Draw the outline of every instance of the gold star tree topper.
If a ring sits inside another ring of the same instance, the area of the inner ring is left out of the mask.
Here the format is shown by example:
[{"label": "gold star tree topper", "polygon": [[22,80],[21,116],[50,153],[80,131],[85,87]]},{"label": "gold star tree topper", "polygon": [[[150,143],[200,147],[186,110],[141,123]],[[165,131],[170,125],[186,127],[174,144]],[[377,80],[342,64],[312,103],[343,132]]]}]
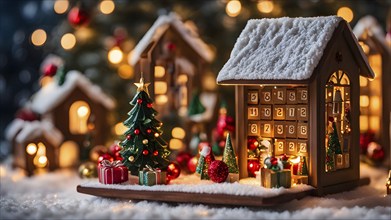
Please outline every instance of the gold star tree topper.
[{"label": "gold star tree topper", "polygon": [[140,82],[138,83],[133,83],[137,86],[137,90],[138,92],[145,91],[149,96],[148,85],[149,87],[150,83],[144,83],[144,81],[143,74],[141,74]]}]

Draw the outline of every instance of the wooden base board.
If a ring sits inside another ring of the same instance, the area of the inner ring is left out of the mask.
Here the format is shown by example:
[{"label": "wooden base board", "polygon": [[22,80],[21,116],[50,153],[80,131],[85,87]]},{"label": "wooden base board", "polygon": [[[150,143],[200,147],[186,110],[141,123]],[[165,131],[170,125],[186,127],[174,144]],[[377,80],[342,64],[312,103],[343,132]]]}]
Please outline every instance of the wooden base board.
[{"label": "wooden base board", "polygon": [[89,187],[78,185],[77,188],[77,192],[101,197],[126,199],[137,200],[143,200],[167,202],[182,203],[193,203],[214,205],[235,206],[257,206],[257,207],[278,205],[295,199],[300,199],[310,195],[314,194],[315,189],[294,193],[287,193],[272,197],[265,198],[258,196],[241,196],[225,194],[207,194],[184,192],[154,191],[119,189],[101,188]]}]

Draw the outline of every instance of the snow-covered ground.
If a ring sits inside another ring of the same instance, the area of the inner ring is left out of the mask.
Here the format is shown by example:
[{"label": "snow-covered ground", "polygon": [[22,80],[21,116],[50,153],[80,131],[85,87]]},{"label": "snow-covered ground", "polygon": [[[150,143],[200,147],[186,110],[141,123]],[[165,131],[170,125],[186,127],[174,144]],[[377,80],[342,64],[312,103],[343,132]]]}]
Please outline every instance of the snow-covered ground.
[{"label": "snow-covered ground", "polygon": [[268,208],[231,207],[186,204],[172,204],[146,201],[136,202],[126,200],[101,198],[76,192],[76,185],[85,183],[86,179],[80,179],[76,172],[64,170],[43,175],[39,175],[29,178],[24,176],[20,170],[11,170],[8,162],[0,165],[0,219],[135,219],[391,219],[391,195],[386,196],[385,184],[388,173],[385,169],[374,168],[361,163],[361,175],[371,177],[371,185],[360,187],[352,191],[320,197],[308,197],[282,204],[278,207]]}]

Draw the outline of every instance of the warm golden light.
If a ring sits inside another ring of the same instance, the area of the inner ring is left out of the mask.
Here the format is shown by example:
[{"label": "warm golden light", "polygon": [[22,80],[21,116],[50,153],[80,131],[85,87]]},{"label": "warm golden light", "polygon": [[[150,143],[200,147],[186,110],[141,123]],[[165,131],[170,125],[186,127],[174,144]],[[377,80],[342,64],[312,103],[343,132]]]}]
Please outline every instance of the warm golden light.
[{"label": "warm golden light", "polygon": [[182,85],[187,83],[188,79],[188,76],[186,74],[182,74],[178,76],[177,80],[178,84],[182,84]]},{"label": "warm golden light", "polygon": [[41,46],[45,43],[47,39],[47,35],[45,31],[42,29],[38,29],[34,31],[31,36],[31,42],[36,46]]},{"label": "warm golden light", "polygon": [[364,115],[360,115],[359,119],[360,125],[360,131],[363,132],[367,131],[369,127],[368,124],[368,116]]},{"label": "warm golden light", "polygon": [[274,5],[272,1],[268,0],[262,0],[258,2],[257,5],[258,10],[262,13],[269,13],[273,11],[274,7]]},{"label": "warm golden light", "polygon": [[53,77],[47,76],[43,76],[40,80],[41,87],[44,87],[53,81]]},{"label": "warm golden light", "polygon": [[66,33],[68,34],[64,34],[61,39],[61,45],[65,50],[69,50],[73,48],[76,44],[76,37],[71,33]]},{"label": "warm golden light", "polygon": [[37,153],[33,160],[33,162],[36,167],[42,168],[46,166],[48,161],[47,157],[46,156],[46,146],[41,142],[39,143],[38,144],[38,148]]},{"label": "warm golden light", "polygon": [[237,0],[232,0],[228,2],[226,6],[226,11],[227,15],[231,17],[235,17],[239,15],[241,10],[241,2]]},{"label": "warm golden light", "polygon": [[80,106],[77,111],[78,116],[81,117],[85,117],[89,112],[89,111],[88,107],[84,106]]},{"label": "warm golden light", "polygon": [[353,11],[348,7],[342,7],[338,9],[337,14],[339,16],[346,20],[347,22],[351,22],[353,20],[354,14],[353,16]]},{"label": "warm golden light", "polygon": [[104,14],[109,14],[113,12],[115,8],[115,5],[113,1],[111,0],[103,0],[100,4],[100,11]]},{"label": "warm golden light", "polygon": [[175,127],[172,131],[172,137],[179,139],[184,139],[186,135],[186,133],[184,129],[179,127]]},{"label": "warm golden light", "polygon": [[210,74],[206,74],[208,75],[205,75],[203,82],[204,88],[207,90],[212,91],[216,90],[217,86],[215,78],[216,77]]},{"label": "warm golden light", "polygon": [[359,43],[364,52],[364,53],[368,54],[369,52],[369,46],[363,42],[361,41],[359,41]]},{"label": "warm golden light", "polygon": [[289,160],[291,163],[296,164],[300,163],[301,158],[299,157],[301,156],[297,156],[297,157],[290,159]]},{"label": "warm golden light", "polygon": [[114,128],[115,134],[118,136],[123,135],[127,129],[127,127],[122,124],[124,123],[120,122],[116,124]]},{"label": "warm golden light", "polygon": [[381,101],[379,96],[371,96],[369,101],[370,101],[369,109],[371,111],[369,112],[376,113],[381,111],[380,107],[381,105],[380,103]]},{"label": "warm golden light", "polygon": [[173,138],[173,139],[170,140],[169,144],[169,148],[172,150],[179,150],[183,148],[183,142],[181,140]]},{"label": "warm golden light", "polygon": [[58,160],[60,168],[73,167],[79,163],[79,157],[80,153],[79,151],[79,147],[75,142],[71,141],[66,141],[60,146]]},{"label": "warm golden light", "polygon": [[58,14],[64,14],[67,10],[69,6],[69,1],[67,0],[56,0],[54,4],[54,11]]},{"label": "warm golden light", "polygon": [[31,144],[28,144],[26,148],[26,152],[30,155],[32,155],[36,153],[37,151],[37,146],[33,143],[29,143]]},{"label": "warm golden light", "polygon": [[365,95],[361,95],[360,98],[360,106],[363,107],[368,107],[369,105],[369,97]]},{"label": "warm golden light", "polygon": [[380,129],[380,117],[378,116],[370,116],[369,119],[369,128],[370,130],[375,132],[376,134]]},{"label": "warm golden light", "polygon": [[127,64],[122,64],[118,69],[118,74],[121,78],[126,79],[132,79],[134,75],[133,67]]},{"label": "warm golden light", "polygon": [[108,53],[108,58],[111,63],[116,64],[120,63],[122,61],[123,57],[123,53],[120,49],[119,47],[115,47],[111,49]]},{"label": "warm golden light", "polygon": [[155,81],[154,88],[154,92],[156,95],[160,95],[168,93],[167,92],[167,83],[165,82],[159,81]]},{"label": "warm golden light", "polygon": [[168,99],[169,98],[165,95],[160,95],[156,96],[155,100],[157,105],[162,105],[166,103],[167,103]]},{"label": "warm golden light", "polygon": [[154,68],[154,72],[155,78],[159,78],[164,77],[165,73],[165,68],[162,66],[155,66]]},{"label": "warm golden light", "polygon": [[359,79],[360,85],[360,87],[366,87],[368,84],[368,79],[364,77],[360,76],[360,81]]}]

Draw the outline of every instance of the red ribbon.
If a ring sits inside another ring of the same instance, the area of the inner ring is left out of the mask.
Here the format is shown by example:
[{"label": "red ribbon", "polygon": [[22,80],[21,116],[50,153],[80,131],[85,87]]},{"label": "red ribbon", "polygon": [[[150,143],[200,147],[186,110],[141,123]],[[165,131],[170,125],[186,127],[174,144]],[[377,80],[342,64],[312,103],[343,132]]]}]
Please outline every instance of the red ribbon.
[{"label": "red ribbon", "polygon": [[102,160],[101,163],[102,166],[107,167],[120,167],[125,165],[119,160],[114,161],[112,162],[108,160]]}]

